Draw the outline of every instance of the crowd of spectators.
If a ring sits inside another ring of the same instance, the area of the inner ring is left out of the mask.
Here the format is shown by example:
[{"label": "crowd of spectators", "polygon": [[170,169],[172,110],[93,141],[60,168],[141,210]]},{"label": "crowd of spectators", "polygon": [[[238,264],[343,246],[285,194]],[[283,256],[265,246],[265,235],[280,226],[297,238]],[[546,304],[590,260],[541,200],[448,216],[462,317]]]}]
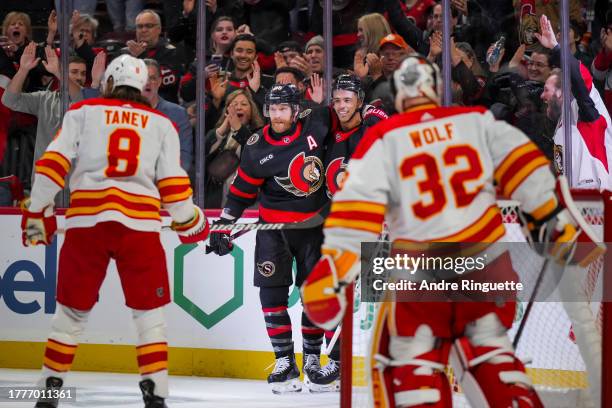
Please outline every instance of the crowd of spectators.
[{"label": "crowd of spectators", "polygon": [[[70,17],[69,84],[71,103],[96,96],[105,66],[118,54],[126,53],[145,60],[150,74],[144,94],[152,105],[170,117],[180,129],[181,163],[193,178],[194,162],[195,115],[199,108],[206,116],[205,142],[207,170],[204,186],[207,208],[221,208],[244,144],[252,133],[266,124],[262,111],[265,92],[275,83],[293,83],[302,91],[304,109],[324,102],[325,48],[322,33],[323,9],[321,0],[177,0],[159,1],[131,0],[74,0],[74,11]],[[540,0],[451,0],[451,41],[452,103],[459,105],[485,105],[497,116],[521,128],[556,163],[554,135],[560,124],[555,95],[545,92],[546,81],[559,73],[559,48],[542,39],[540,16],[547,15],[557,36],[560,30],[560,2]],[[31,3],[7,1],[0,8],[0,97],[0,153],[2,176],[17,175],[26,189],[30,188],[32,167],[60,126],[58,11],[54,10],[54,1],[35,0]],[[377,102],[390,114],[394,109],[388,80],[406,55],[417,51],[442,67],[442,37],[443,7],[438,0],[333,0],[333,76],[350,71],[360,77],[366,88],[366,103]],[[580,67],[581,79],[602,98],[594,103],[611,128],[612,101],[612,13],[607,0],[570,0],[570,51]],[[198,5],[205,5],[209,41],[206,48],[205,84],[198,83],[196,51]],[[11,198],[0,178],[0,205],[10,205]],[[206,91],[206,107],[194,106],[198,87]]]}]

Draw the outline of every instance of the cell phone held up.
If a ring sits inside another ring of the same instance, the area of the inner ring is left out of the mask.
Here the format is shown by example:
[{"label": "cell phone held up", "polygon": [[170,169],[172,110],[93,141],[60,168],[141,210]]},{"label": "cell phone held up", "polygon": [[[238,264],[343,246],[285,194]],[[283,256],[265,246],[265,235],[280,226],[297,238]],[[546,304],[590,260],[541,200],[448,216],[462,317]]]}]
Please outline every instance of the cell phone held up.
[{"label": "cell phone held up", "polygon": [[223,57],[222,55],[215,54],[211,56],[210,64],[215,65],[217,66],[220,71],[222,69]]}]

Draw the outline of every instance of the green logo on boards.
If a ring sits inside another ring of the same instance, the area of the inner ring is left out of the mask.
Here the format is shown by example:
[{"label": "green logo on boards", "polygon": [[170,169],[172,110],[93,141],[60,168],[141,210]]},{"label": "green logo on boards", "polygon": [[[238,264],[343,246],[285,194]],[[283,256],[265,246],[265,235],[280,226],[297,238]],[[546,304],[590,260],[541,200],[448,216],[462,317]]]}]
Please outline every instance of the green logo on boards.
[{"label": "green logo on boards", "polygon": [[[199,307],[185,295],[184,287],[185,277],[185,256],[198,247],[198,244],[180,245],[174,249],[174,302],[208,330],[224,319],[240,307],[243,303],[244,287],[244,253],[242,249],[235,244],[231,253],[233,259],[234,269],[233,280],[234,278],[233,296],[228,300],[211,312],[207,313]],[[195,271],[195,273],[201,273],[201,271]]]}]

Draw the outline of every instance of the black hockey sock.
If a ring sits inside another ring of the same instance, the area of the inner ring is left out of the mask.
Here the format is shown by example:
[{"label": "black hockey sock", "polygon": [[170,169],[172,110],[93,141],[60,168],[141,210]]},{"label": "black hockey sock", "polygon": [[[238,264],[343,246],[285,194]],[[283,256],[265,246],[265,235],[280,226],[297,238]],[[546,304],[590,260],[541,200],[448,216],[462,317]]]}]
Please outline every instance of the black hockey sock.
[{"label": "black hockey sock", "polygon": [[[341,335],[336,341],[329,355],[329,358],[338,361],[340,360],[340,347]],[[329,346],[329,344],[334,335],[335,331],[325,331],[325,335],[326,345]]]},{"label": "black hockey sock", "polygon": [[292,330],[290,317],[287,311],[287,306],[279,306],[275,307],[262,307],[267,330],[276,358],[293,355],[294,351],[292,336]]},{"label": "black hockey sock", "polygon": [[323,329],[316,327],[308,318],[304,312],[302,312],[302,326],[303,348],[303,354],[311,354],[320,355],[321,347],[323,340],[323,336],[324,332]]}]

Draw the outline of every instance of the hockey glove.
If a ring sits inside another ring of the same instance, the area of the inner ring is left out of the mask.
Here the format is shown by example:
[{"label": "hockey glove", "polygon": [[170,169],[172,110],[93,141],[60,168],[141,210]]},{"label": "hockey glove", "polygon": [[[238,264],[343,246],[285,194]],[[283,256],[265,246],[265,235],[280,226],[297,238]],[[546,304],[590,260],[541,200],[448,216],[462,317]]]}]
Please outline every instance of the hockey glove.
[{"label": "hockey glove", "polygon": [[357,255],[351,252],[331,249],[324,249],[321,258],[309,275],[301,289],[304,311],[312,322],[323,329],[330,330],[335,329],[342,319],[347,306],[345,291],[346,285],[353,281],[359,269],[359,265]]},{"label": "hockey glove", "polygon": [[[220,256],[226,255],[232,252],[233,246],[230,235],[228,233],[212,231],[210,235],[209,245],[207,245],[206,249],[206,253],[212,252]],[[232,223],[232,222],[226,219],[222,218],[215,221],[214,220],[213,225],[219,225],[217,224],[228,225]]]},{"label": "hockey glove", "polygon": [[209,226],[208,221],[201,209],[195,205],[194,208],[195,216],[185,223],[177,223],[173,221],[170,228],[176,232],[182,244],[189,244],[196,243],[199,241],[203,241],[209,236]]},{"label": "hockey glove", "polygon": [[597,241],[593,232],[578,210],[574,212],[560,204],[550,214],[540,220],[536,220],[528,214],[521,214],[521,220],[527,240],[532,248],[541,255],[563,265],[579,265],[583,267],[587,266],[606,251],[606,246],[602,243]]},{"label": "hockey glove", "polygon": [[57,229],[56,218],[54,214],[53,207],[49,206],[40,212],[33,212],[29,211],[30,200],[28,199],[21,202],[22,216],[21,226],[22,232],[22,242],[24,246],[43,245],[48,245],[50,244]]},{"label": "hockey glove", "polygon": [[363,120],[366,126],[371,126],[377,123],[382,120],[388,119],[388,115],[386,113],[382,108],[382,106],[378,106],[374,104],[367,104],[362,108],[362,112],[361,112]]}]

